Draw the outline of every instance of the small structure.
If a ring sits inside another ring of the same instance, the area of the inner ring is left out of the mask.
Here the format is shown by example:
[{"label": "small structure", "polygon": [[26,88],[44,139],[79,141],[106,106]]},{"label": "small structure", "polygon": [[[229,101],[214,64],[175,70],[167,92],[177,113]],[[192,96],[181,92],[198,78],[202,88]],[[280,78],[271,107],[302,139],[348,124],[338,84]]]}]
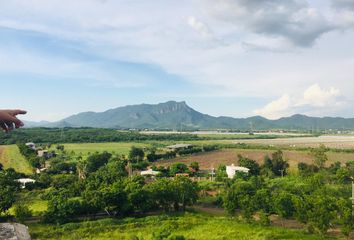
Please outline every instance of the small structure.
[{"label": "small structure", "polygon": [[166,147],[171,150],[188,149],[193,147],[193,145],[191,144],[177,144],[168,146]]},{"label": "small structure", "polygon": [[40,168],[38,168],[36,169],[36,173],[39,174],[48,170],[49,169],[45,167],[43,168],[38,169]]},{"label": "small structure", "polygon": [[22,179],[17,179],[17,181],[21,184],[21,188],[23,189],[26,188],[26,184],[31,183],[32,183],[32,184],[36,182],[36,180],[28,178],[20,178]]},{"label": "small structure", "polygon": [[29,235],[28,227],[22,224],[14,223],[0,223],[0,240],[31,240],[30,233]]},{"label": "small structure", "polygon": [[155,171],[151,169],[149,169],[145,171],[141,171],[140,175],[141,174],[143,176],[156,176],[160,173],[159,171]]},{"label": "small structure", "polygon": [[43,157],[47,159],[51,158],[56,156],[56,153],[54,152],[50,152],[47,150],[38,150],[37,152],[37,156],[39,157]]},{"label": "small structure", "polygon": [[226,172],[228,176],[228,178],[233,179],[236,173],[237,172],[242,172],[248,174],[248,173],[250,169],[244,167],[236,166],[233,164],[230,166],[226,166]]},{"label": "small structure", "polygon": [[176,173],[175,176],[178,177],[189,177],[189,174],[187,173]]},{"label": "small structure", "polygon": [[27,142],[29,143],[25,143],[26,146],[33,150],[36,150],[36,146],[35,143],[31,142]]}]

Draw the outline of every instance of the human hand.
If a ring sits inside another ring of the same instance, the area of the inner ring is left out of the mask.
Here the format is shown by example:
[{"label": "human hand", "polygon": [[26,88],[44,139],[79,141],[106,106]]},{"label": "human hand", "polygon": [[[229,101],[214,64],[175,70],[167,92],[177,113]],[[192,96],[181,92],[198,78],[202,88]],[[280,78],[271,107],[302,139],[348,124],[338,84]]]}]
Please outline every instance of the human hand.
[{"label": "human hand", "polygon": [[18,128],[24,126],[23,122],[19,120],[16,116],[19,114],[26,114],[26,111],[22,110],[0,110],[0,128],[4,129],[3,130],[3,131],[8,132],[12,131],[14,128]]}]

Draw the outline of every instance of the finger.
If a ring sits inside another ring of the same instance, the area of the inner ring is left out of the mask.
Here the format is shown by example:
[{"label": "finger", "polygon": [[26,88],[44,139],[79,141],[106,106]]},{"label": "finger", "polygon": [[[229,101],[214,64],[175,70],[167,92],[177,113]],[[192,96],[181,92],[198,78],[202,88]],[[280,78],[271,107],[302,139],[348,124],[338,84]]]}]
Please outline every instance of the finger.
[{"label": "finger", "polygon": [[26,114],[27,112],[28,111],[17,109],[15,110],[11,110],[11,115],[16,116],[14,115],[22,114]]},{"label": "finger", "polygon": [[4,122],[0,122],[0,126],[3,130],[4,132],[8,132],[8,129],[5,123]]},{"label": "finger", "polygon": [[14,123],[10,122],[5,122],[5,123],[7,127],[8,132],[13,130],[14,128]]},{"label": "finger", "polygon": [[16,128],[18,128],[24,125],[22,121],[21,121],[17,118],[13,116],[9,115],[7,120],[7,122],[11,122],[15,124]]}]

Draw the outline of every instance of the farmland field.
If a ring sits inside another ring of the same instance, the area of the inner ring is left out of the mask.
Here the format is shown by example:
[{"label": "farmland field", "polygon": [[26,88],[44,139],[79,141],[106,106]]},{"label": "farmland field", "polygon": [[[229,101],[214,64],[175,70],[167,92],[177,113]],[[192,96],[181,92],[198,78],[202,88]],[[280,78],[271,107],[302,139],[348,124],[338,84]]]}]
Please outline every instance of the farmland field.
[{"label": "farmland field", "polygon": [[[275,151],[270,150],[244,149],[224,149],[226,150],[214,151],[216,152],[203,153],[191,156],[180,157],[175,159],[169,160],[162,160],[157,163],[157,165],[167,166],[172,164],[178,162],[184,163],[188,165],[192,162],[198,162],[201,169],[211,169],[212,167],[217,168],[221,164],[228,164],[237,163],[237,155],[240,154],[245,157],[255,160],[259,163],[263,163],[264,156],[269,155]],[[288,161],[290,168],[297,168],[297,165],[299,162],[312,163],[313,159],[309,152],[305,151],[297,151],[283,151],[284,155],[284,159]],[[329,165],[337,161],[344,163],[351,160],[354,161],[354,154],[350,153],[346,153],[328,152],[327,154],[329,159],[328,163]]]},{"label": "farmland field", "polygon": [[348,135],[339,136],[329,135],[324,135],[317,137],[304,137],[288,138],[266,139],[255,139],[235,140],[229,142],[236,143],[256,144],[261,145],[273,145],[277,146],[296,147],[318,147],[321,143],[330,148],[345,149],[349,149],[354,148],[354,136]]},{"label": "farmland field", "polygon": [[12,167],[13,168],[18,172],[29,174],[33,172],[31,167],[29,163],[20,153],[17,146],[15,145],[2,145],[4,146],[0,146],[0,163],[5,167],[3,168],[8,168]]},{"label": "farmland field", "polygon": [[70,152],[71,151],[75,152],[76,154],[80,154],[80,153],[84,156],[88,155],[90,153],[107,151],[108,152],[114,152],[117,154],[122,154],[126,155],[130,152],[129,151],[132,146],[141,147],[146,147],[150,145],[149,143],[124,142],[112,142],[108,143],[88,143],[68,144],[64,144],[65,150]]},{"label": "farmland field", "polygon": [[62,225],[54,225],[34,224],[30,225],[31,236],[35,239],[61,239],[66,240],[75,239],[92,239],[90,240],[117,239],[127,240],[134,239],[142,239],[146,240],[155,239],[185,239],[177,236],[183,236],[187,239],[203,240],[208,239],[212,240],[225,239],[235,239],[246,240],[251,239],[255,240],[274,239],[300,239],[304,240],[327,239],[334,239],[307,234],[299,230],[292,230],[275,227],[263,227],[253,224],[254,225],[239,223],[234,219],[225,217],[207,216],[200,214],[195,214],[187,213],[184,215],[169,215],[151,216],[142,218],[108,219],[77,223],[70,223]]}]

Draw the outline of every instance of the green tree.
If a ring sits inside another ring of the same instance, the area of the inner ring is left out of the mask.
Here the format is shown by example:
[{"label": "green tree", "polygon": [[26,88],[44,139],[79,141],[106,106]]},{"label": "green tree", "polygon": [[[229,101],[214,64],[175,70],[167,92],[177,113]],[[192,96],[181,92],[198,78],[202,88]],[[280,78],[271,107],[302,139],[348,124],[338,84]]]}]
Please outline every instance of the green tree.
[{"label": "green tree", "polygon": [[143,150],[143,149],[135,147],[136,146],[132,146],[128,156],[130,160],[134,163],[139,163],[137,162],[143,161],[145,154]]},{"label": "green tree", "polygon": [[14,213],[16,220],[20,222],[24,222],[27,219],[32,216],[32,212],[29,208],[28,206],[21,204],[17,204],[14,209]]},{"label": "green tree", "polygon": [[348,199],[341,198],[339,199],[338,199],[336,204],[338,208],[338,212],[339,222],[341,226],[341,230],[343,234],[344,235],[349,239],[350,234],[353,230],[354,224],[354,220],[352,212],[353,212],[352,201]]},{"label": "green tree", "polygon": [[316,230],[323,235],[326,233],[330,226],[334,224],[337,217],[336,204],[336,198],[329,196],[326,194],[314,194],[306,197],[306,201],[308,202],[308,207],[307,211],[309,224]]},{"label": "green tree", "polygon": [[107,164],[112,155],[111,154],[107,152],[102,152],[104,153],[96,153],[92,155],[89,156],[86,161],[86,171],[89,173],[95,172],[96,171],[101,167]]},{"label": "green tree", "polygon": [[182,163],[174,163],[170,168],[170,175],[173,176],[178,173],[188,173],[189,171],[187,165],[186,165]]},{"label": "green tree", "polygon": [[293,200],[293,196],[292,194],[285,191],[281,191],[273,195],[273,207],[275,211],[279,216],[284,218],[288,218],[292,217],[295,213],[295,205]]},{"label": "green tree", "polygon": [[283,158],[283,153],[281,150],[275,151],[277,152],[272,153],[272,157],[271,161],[272,165],[272,171],[274,175],[279,176],[286,175],[286,171],[289,166],[289,164]]},{"label": "green tree", "polygon": [[322,168],[324,168],[325,164],[328,160],[326,153],[329,150],[323,145],[322,145],[318,148],[312,149],[312,151],[311,152],[314,157],[314,164],[321,169]]},{"label": "green tree", "polygon": [[172,186],[174,190],[175,194],[174,193],[175,196],[174,207],[176,211],[179,210],[179,206],[181,203],[182,207],[182,210],[185,211],[186,206],[188,206],[192,205],[197,201],[198,197],[198,193],[199,191],[197,183],[186,177],[176,177],[172,182]]},{"label": "green tree", "polygon": [[250,175],[254,175],[256,176],[260,174],[260,168],[259,164],[255,161],[251,159],[244,157],[243,156],[239,154],[238,157],[238,162],[239,166],[245,167],[251,170],[249,172]]}]

